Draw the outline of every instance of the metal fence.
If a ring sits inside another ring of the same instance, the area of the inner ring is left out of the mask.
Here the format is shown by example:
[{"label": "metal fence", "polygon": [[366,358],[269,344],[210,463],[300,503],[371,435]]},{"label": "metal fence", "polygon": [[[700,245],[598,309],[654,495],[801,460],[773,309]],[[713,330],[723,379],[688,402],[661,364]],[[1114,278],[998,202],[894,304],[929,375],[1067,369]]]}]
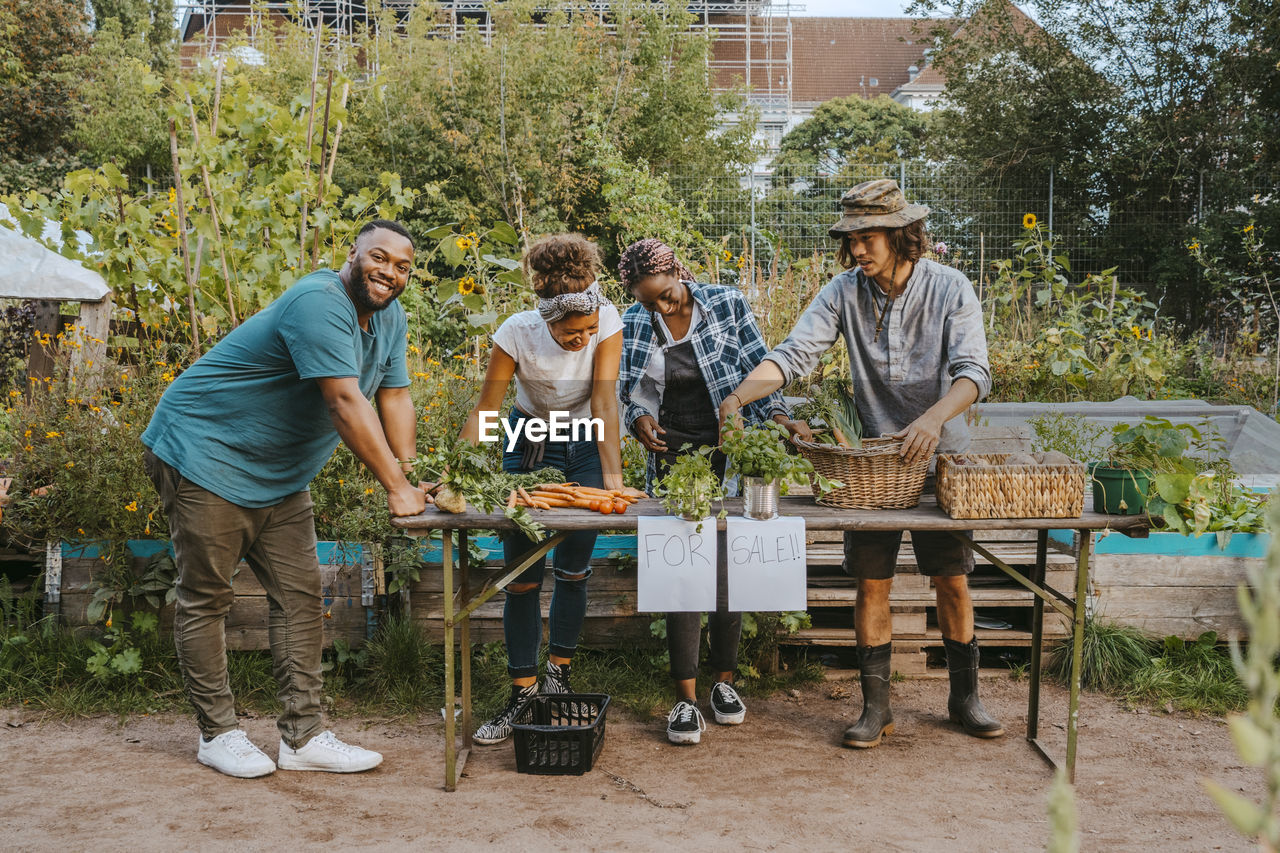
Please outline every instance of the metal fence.
[{"label": "metal fence", "polygon": [[1031,213],[1054,239],[1057,252],[1067,257],[1074,278],[1116,266],[1122,282],[1147,284],[1162,251],[1178,249],[1185,254],[1185,236],[1207,211],[1233,207],[1248,198],[1239,187],[1226,187],[1204,177],[1179,200],[1157,203],[1092,203],[1083,209],[1069,209],[1050,169],[1041,179],[1021,183],[999,182],[952,164],[924,161],[844,165],[837,174],[816,171],[758,172],[711,178],[674,169],[666,174],[678,197],[683,199],[703,236],[752,247],[758,255],[779,247],[794,257],[835,250],[826,230],[838,217],[840,196],[853,184],[881,177],[897,180],[910,202],[928,205],[931,209],[927,224],[932,240],[945,244],[947,262],[976,276],[981,263],[1016,255],[1015,242],[1026,236],[1024,217]]}]

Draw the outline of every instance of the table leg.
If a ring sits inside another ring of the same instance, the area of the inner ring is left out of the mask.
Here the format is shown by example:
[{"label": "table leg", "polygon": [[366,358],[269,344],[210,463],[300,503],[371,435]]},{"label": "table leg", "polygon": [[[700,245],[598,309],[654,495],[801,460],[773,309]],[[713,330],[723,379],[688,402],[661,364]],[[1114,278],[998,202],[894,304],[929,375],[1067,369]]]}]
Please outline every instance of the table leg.
[{"label": "table leg", "polygon": [[[1038,727],[1040,700],[1044,602],[1040,596],[1033,596],[1030,678],[1028,701],[1027,726],[1027,739],[1033,741],[1038,737]],[[1032,580],[1038,586],[1044,586],[1047,557],[1048,530],[1039,530],[1037,536],[1037,547],[1036,560]]]},{"label": "table leg", "polygon": [[[472,746],[472,713],[470,615],[465,613],[461,618],[458,628],[461,660],[461,689],[463,740],[463,751],[468,754]],[[466,603],[470,598],[470,581],[467,531],[459,531],[460,599]],[[462,767],[458,767],[458,773],[462,773]]]},{"label": "table leg", "polygon": [[1073,623],[1072,654],[1069,694],[1069,715],[1067,729],[1066,769],[1068,781],[1073,784],[1075,780],[1075,764],[1078,735],[1078,722],[1086,604],[1088,585],[1089,552],[1091,547],[1091,530],[1080,530],[1080,551],[1077,571]]},{"label": "table leg", "polygon": [[444,630],[443,643],[445,675],[444,707],[445,727],[445,774],[444,789],[448,792],[456,791],[456,764],[457,760],[456,733],[456,722],[454,712],[455,681],[454,664],[454,625],[453,554],[452,531],[445,528],[442,532],[442,571]]}]

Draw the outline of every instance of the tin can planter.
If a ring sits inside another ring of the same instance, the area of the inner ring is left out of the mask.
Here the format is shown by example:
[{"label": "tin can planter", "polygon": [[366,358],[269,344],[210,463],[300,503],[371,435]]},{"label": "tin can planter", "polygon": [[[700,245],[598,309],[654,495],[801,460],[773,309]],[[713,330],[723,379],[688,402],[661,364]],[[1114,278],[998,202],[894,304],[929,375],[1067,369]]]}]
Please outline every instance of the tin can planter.
[{"label": "tin can planter", "polygon": [[780,480],[768,480],[758,477],[743,477],[744,516],[756,520],[768,520],[778,516],[778,512],[780,493]]},{"label": "tin can planter", "polygon": [[1089,468],[1092,486],[1094,512],[1129,515],[1143,513],[1152,475],[1151,470],[1139,469],[1116,468],[1093,462]]}]

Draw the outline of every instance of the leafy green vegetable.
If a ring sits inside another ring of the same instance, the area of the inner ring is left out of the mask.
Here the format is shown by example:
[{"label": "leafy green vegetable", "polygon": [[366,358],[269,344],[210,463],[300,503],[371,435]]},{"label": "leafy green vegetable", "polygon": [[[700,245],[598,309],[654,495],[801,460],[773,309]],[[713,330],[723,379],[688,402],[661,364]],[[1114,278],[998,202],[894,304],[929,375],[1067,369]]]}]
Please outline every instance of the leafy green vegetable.
[{"label": "leafy green vegetable", "polygon": [[485,513],[500,511],[528,536],[536,541],[543,539],[545,527],[534,519],[525,506],[507,507],[509,493],[518,486],[527,488],[544,482],[559,482],[564,478],[560,471],[549,468],[522,474],[512,474],[496,470],[492,460],[481,449],[462,440],[456,440],[450,447],[437,447],[436,452],[418,456],[414,461],[414,473],[419,479],[433,481],[461,496],[474,507]]},{"label": "leafy green vegetable", "polygon": [[[839,443],[855,449],[861,447],[862,425],[857,411],[851,386],[846,380],[835,376],[829,376],[810,386],[810,400],[794,408],[795,417],[810,421],[820,421],[832,434],[830,443]],[[823,430],[815,430],[819,435]],[[842,436],[846,441],[840,442]]]},{"label": "leafy green vegetable", "polygon": [[655,483],[655,493],[668,513],[692,520],[703,520],[710,514],[713,500],[723,500],[724,494],[722,483],[712,466],[710,458],[715,448],[704,446],[693,452],[691,444],[685,444],[676,460]]},{"label": "leafy green vegetable", "polygon": [[758,477],[770,481],[780,481],[784,494],[788,484],[807,485],[814,470],[811,462],[789,451],[789,435],[786,429],[776,422],[770,421],[758,426],[746,427],[740,417],[735,417],[723,435],[720,449],[728,459],[732,471],[746,477]]}]

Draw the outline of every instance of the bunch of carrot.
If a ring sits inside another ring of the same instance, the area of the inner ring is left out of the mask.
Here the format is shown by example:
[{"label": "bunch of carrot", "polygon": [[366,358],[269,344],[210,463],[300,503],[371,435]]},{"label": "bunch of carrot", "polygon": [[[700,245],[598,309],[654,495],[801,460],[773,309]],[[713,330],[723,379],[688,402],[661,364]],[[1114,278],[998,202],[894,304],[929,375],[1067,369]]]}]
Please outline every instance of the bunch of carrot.
[{"label": "bunch of carrot", "polygon": [[542,483],[527,490],[522,487],[512,490],[507,503],[507,507],[523,506],[539,509],[566,508],[578,508],[599,512],[603,514],[624,513],[630,505],[647,496],[644,492],[631,488],[608,490],[584,486],[572,483]]}]

